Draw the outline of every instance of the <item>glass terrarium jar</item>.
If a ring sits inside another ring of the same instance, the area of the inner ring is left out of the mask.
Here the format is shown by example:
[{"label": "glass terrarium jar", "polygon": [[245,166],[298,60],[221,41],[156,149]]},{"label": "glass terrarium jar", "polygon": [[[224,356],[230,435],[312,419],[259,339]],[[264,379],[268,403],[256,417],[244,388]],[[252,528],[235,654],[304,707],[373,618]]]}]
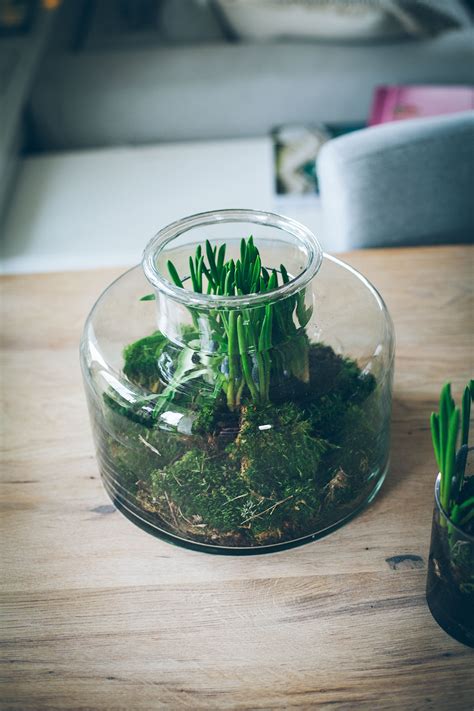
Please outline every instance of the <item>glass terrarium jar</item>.
[{"label": "glass terrarium jar", "polygon": [[435,484],[435,503],[434,507],[426,593],[428,605],[433,616],[440,626],[450,635],[459,641],[474,648],[474,525],[470,524],[469,530],[462,530],[449,519],[440,502],[440,474]]},{"label": "glass terrarium jar", "polygon": [[298,222],[277,215],[249,210],[225,210],[190,216],[163,229],[146,247],[142,266],[134,267],[110,285],[98,299],[85,325],[81,348],[81,360],[100,469],[105,488],[118,508],[133,521],[152,533],[181,545],[217,553],[257,553],[276,550],[314,540],[345,523],[372,500],[383,482],[388,466],[394,339],[392,322],[380,295],[362,275],[336,258],[324,254],[312,233]]}]

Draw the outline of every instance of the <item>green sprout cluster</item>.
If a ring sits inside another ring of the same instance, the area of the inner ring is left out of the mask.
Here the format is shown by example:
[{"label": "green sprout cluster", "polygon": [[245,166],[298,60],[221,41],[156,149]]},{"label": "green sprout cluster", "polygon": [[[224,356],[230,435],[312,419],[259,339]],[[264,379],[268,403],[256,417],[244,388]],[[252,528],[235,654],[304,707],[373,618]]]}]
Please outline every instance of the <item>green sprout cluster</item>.
[{"label": "green sprout cluster", "polygon": [[[308,341],[304,330],[312,314],[312,309],[305,306],[305,293],[302,289],[295,295],[269,302],[265,305],[242,309],[217,307],[204,315],[197,312],[196,307],[190,307],[193,322],[198,330],[202,327],[203,318],[206,323],[206,335],[213,345],[214,358],[221,356],[224,361],[221,378],[229,409],[234,412],[238,407],[245,389],[254,403],[266,404],[269,400],[271,376],[275,379],[287,372],[306,383],[309,377],[308,362]],[[194,292],[227,297],[269,293],[290,282],[290,277],[284,265],[280,265],[279,271],[266,269],[263,265],[259,251],[251,237],[240,240],[240,258],[226,260],[226,245],[222,244],[219,250],[207,240],[203,251],[201,245],[197,247],[194,256],[189,256],[189,276]],[[186,277],[181,277],[172,261],[168,261],[168,271],[173,282],[180,288],[185,288]]]},{"label": "green sprout cluster", "polygon": [[[452,523],[462,528],[467,526],[474,518],[474,495],[465,495],[470,490],[465,479],[465,474],[469,444],[468,445],[471,408],[471,403],[474,396],[474,383],[472,379],[463,392],[461,410],[456,406],[451,394],[451,383],[446,383],[441,390],[438,413],[432,413],[430,422],[434,452],[441,477],[440,484],[440,503]],[[460,447],[458,450],[459,434],[460,436]]]}]

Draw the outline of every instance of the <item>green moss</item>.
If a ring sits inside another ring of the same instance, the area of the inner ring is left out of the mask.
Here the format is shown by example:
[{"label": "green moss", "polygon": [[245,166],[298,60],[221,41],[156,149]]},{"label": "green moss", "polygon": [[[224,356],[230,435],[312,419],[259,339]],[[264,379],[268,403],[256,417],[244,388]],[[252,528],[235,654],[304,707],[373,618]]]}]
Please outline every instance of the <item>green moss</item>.
[{"label": "green moss", "polygon": [[340,392],[336,391],[322,395],[313,401],[305,404],[305,412],[311,425],[313,433],[317,436],[327,438],[336,444],[340,440],[344,424],[346,407],[346,403]]},{"label": "green moss", "polygon": [[128,492],[135,494],[140,480],[146,479],[152,470],[147,466],[148,460],[147,456],[142,461],[131,444],[121,443],[114,438],[109,436],[105,441],[104,446],[107,454],[108,460],[113,462],[115,473],[122,487],[126,488]]},{"label": "green moss", "polygon": [[205,436],[216,435],[225,431],[233,432],[238,424],[238,415],[229,411],[222,393],[220,393],[218,397],[202,404],[198,400],[196,403],[196,415],[193,424],[193,433]]},{"label": "green moss", "polygon": [[169,466],[151,472],[151,490],[159,509],[166,509],[172,501],[174,515],[182,521],[211,530],[227,531],[238,530],[240,536],[264,536],[269,530],[274,531],[277,538],[288,525],[303,527],[307,519],[314,516],[320,504],[320,495],[315,474],[322,456],[327,449],[327,444],[311,436],[309,423],[295,405],[289,403],[278,408],[249,405],[242,409],[239,436],[223,450],[202,442],[202,448],[191,448]]},{"label": "green moss", "polygon": [[229,446],[229,457],[241,463],[241,474],[250,488],[262,496],[278,500],[293,494],[296,488],[306,489],[309,484],[314,491],[314,483],[320,461],[328,446],[325,440],[313,436],[310,421],[304,418],[304,412],[294,403],[286,403],[279,406],[258,407],[253,404],[249,404],[242,408],[239,434],[235,443]]},{"label": "green moss", "polygon": [[160,376],[158,366],[158,359],[168,341],[160,331],[157,331],[153,334],[143,338],[125,347],[123,354],[124,360],[123,372],[128,379],[135,384],[143,387],[153,393],[160,392]]},{"label": "green moss", "polygon": [[113,464],[122,486],[134,492],[137,482],[149,482],[151,472],[158,467],[167,466],[182,455],[188,447],[188,437],[170,433],[156,426],[156,419],[153,414],[153,402],[145,400],[129,405],[116,392],[112,395],[104,393],[104,406],[102,414],[96,413],[94,419],[96,427],[100,427],[103,433],[101,439],[103,451],[109,465]]},{"label": "green moss", "polygon": [[[272,379],[269,404],[255,404],[244,392],[242,405],[236,413],[229,411],[224,393],[218,389],[215,395],[207,381],[192,380],[192,387],[180,389],[170,408],[178,406],[191,416],[193,434],[188,436],[160,429],[152,397],[131,405],[115,394],[104,395],[107,452],[124,487],[137,491],[145,508],[155,514],[167,528],[198,540],[234,545],[271,543],[306,534],[339,515],[338,511],[363,494],[369,478],[376,467],[383,443],[377,440],[379,413],[373,396],[376,384],[373,375],[363,375],[354,361],[340,356],[323,344],[308,345],[305,357],[308,367],[307,377],[296,377],[295,372],[303,376],[303,371],[295,366],[290,374],[284,368],[285,357],[275,349],[272,353]],[[156,333],[125,348],[124,372],[131,381],[149,389],[159,389],[158,360],[167,342],[161,334]]]},{"label": "green moss", "polygon": [[242,409],[239,436],[224,451],[193,448],[168,467],[151,472],[152,493],[161,508],[173,501],[175,515],[193,524],[224,532],[238,530],[240,536],[254,537],[264,541],[270,531],[277,540],[285,530],[303,530],[308,521],[315,518],[321,503],[321,488],[318,484],[317,469],[329,444],[312,436],[310,423],[303,418],[303,413],[294,404],[288,403],[280,407],[248,405]]},{"label": "green moss", "polygon": [[173,501],[175,515],[195,526],[200,526],[225,532],[238,528],[242,520],[242,499],[252,497],[239,475],[238,466],[230,466],[227,458],[215,454],[211,456],[208,451],[201,449],[190,449],[178,460],[167,468],[154,471],[151,476],[152,493],[165,509],[169,501]]}]

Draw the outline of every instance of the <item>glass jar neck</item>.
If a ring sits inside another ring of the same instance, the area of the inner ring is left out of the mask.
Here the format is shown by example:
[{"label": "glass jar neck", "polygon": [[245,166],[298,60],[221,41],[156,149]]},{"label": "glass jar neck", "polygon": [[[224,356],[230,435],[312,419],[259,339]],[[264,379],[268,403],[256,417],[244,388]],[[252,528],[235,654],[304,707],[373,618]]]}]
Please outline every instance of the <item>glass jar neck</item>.
[{"label": "glass jar neck", "polygon": [[[317,272],[322,260],[322,250],[316,239],[308,229],[293,220],[269,213],[247,210],[223,210],[191,216],[164,228],[146,247],[143,260],[144,273],[155,290],[159,329],[173,342],[179,345],[185,344],[205,352],[212,352],[215,347],[213,336],[213,322],[216,317],[226,321],[232,312],[245,315],[247,323],[267,308],[279,302],[300,304],[300,310],[308,306],[306,287]],[[198,248],[205,261],[206,240],[216,256],[221,247],[226,253],[225,259],[237,263],[241,255],[241,242],[251,236],[267,275],[274,273],[275,286],[259,293],[246,293],[236,288],[235,293],[209,293],[207,276],[203,276],[200,292],[195,290],[189,263]]]}]

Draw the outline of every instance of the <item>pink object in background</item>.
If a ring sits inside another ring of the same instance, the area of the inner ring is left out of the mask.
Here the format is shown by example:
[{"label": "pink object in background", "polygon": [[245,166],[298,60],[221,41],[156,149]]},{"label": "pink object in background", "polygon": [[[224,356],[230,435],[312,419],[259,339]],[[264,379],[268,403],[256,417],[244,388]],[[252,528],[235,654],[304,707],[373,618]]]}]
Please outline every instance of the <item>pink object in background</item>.
[{"label": "pink object in background", "polygon": [[369,126],[377,125],[382,123],[406,119],[427,117],[459,112],[474,109],[474,88],[467,86],[381,86],[376,89],[369,120]]}]

